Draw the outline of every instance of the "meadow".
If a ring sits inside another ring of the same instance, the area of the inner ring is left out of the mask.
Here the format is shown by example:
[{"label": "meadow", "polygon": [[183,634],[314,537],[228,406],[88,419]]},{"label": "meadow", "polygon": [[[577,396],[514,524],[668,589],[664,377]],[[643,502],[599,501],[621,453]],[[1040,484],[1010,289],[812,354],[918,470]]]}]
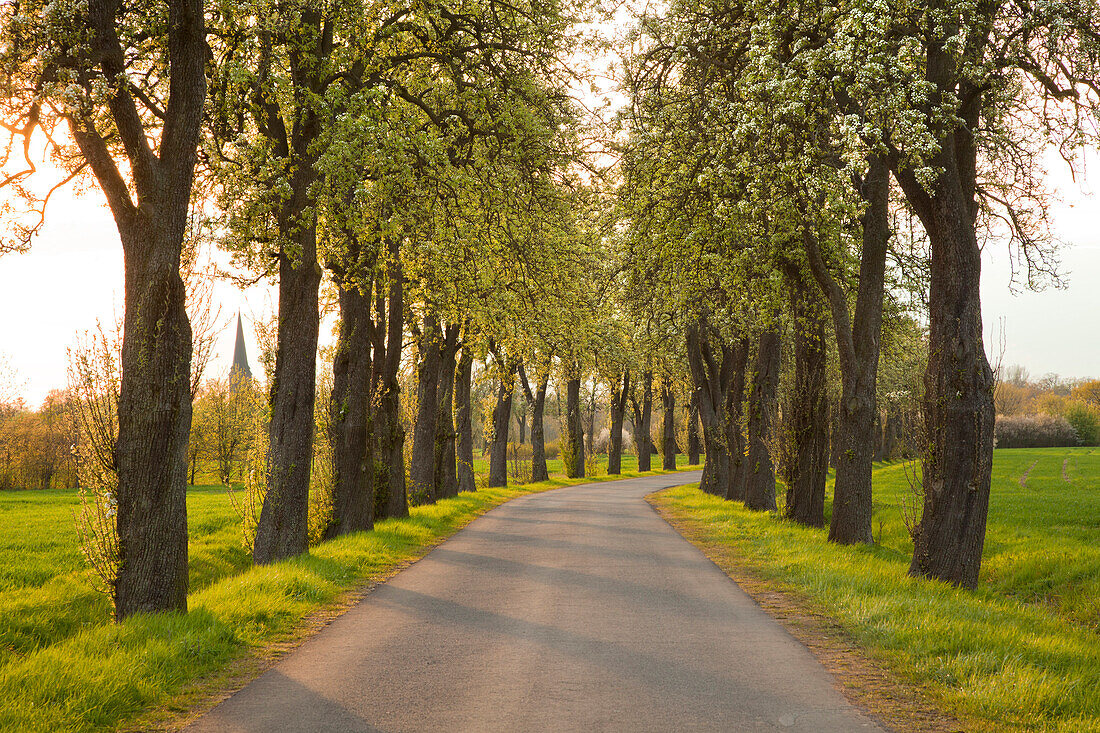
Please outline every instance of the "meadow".
[{"label": "meadow", "polygon": [[[299,633],[310,614],[338,605],[348,592],[378,580],[420,555],[486,510],[517,496],[594,479],[566,479],[552,474],[561,467],[552,463],[550,482],[483,490],[412,509],[410,518],[379,522],[373,532],[354,534],[317,545],[306,555],[255,569],[243,543],[240,521],[223,486],[194,486],[188,491],[190,613],[136,616],[119,625],[111,623],[109,599],[93,589],[82,555],[73,516],[80,503],[75,491],[0,491],[0,730],[26,731],[146,729],[183,711],[221,683],[231,666]],[[637,476],[635,457],[624,457],[623,477]],[[594,480],[607,480],[605,460]]]},{"label": "meadow", "polygon": [[671,489],[653,498],[684,533],[707,551],[731,549],[734,562],[799,597],[818,612],[837,621],[854,641],[906,679],[930,690],[936,702],[968,722],[967,730],[1018,731],[1027,730],[1100,731],[1100,448],[1053,448],[1049,449],[1000,449],[995,451],[991,502],[980,588],[975,592],[962,591],[942,583],[907,577],[912,548],[904,517],[915,497],[904,464],[877,464],[874,474],[876,546],[841,547],[827,543],[825,531],[811,529],[707,495],[690,486]]}]

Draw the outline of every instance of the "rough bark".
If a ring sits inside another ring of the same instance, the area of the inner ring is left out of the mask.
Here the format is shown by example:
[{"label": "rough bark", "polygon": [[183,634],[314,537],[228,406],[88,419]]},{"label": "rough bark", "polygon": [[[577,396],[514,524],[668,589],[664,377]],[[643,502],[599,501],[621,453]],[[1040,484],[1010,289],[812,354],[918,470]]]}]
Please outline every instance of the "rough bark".
[{"label": "rough bark", "polygon": [[469,344],[464,344],[456,369],[454,399],[454,404],[457,440],[456,451],[456,462],[457,486],[459,492],[471,492],[476,490],[473,468],[473,436],[471,414],[471,390],[473,355]]},{"label": "rough bark", "polygon": [[700,456],[702,448],[699,433],[699,420],[698,393],[697,389],[693,389],[688,407],[688,429],[687,433],[688,451],[688,461],[690,465],[698,465],[700,461]]},{"label": "rough bark", "polygon": [[927,439],[922,472],[924,499],[923,516],[915,531],[911,575],[937,578],[969,589],[977,586],[985,535],[990,489],[994,423],[993,376],[984,352],[980,300],[981,257],[974,224],[978,210],[976,197],[977,144],[970,131],[977,129],[984,92],[958,76],[955,59],[940,38],[929,44],[925,77],[938,94],[955,96],[962,101],[958,113],[962,123],[943,133],[933,164],[939,172],[930,195],[895,156],[891,161],[897,180],[928,234],[931,252],[929,303],[929,357],[925,381],[925,415]]},{"label": "rough bark", "polygon": [[536,391],[532,394],[531,386],[527,377],[524,365],[521,363],[518,368],[520,382],[528,403],[532,405],[531,437],[532,453],[532,482],[548,481],[549,477],[546,461],[544,421],[545,404],[549,377],[549,371],[544,372],[537,386]]},{"label": "rough bark", "polygon": [[493,432],[490,444],[490,462],[487,483],[488,487],[502,487],[507,485],[507,460],[508,438],[514,392],[514,385],[516,368],[498,360],[500,375],[492,421]]},{"label": "rough bark", "polygon": [[567,473],[570,478],[579,478],[585,476],[585,451],[580,402],[580,380],[578,376],[567,380],[566,391],[567,395],[565,445],[569,445],[572,455],[572,465]]},{"label": "rough bark", "polygon": [[675,428],[675,392],[670,381],[666,378],[662,382],[661,396],[663,413],[662,434],[662,469],[667,470],[675,470],[677,451]]},{"label": "rough bark", "polygon": [[344,282],[337,277],[340,314],[340,327],[333,365],[333,386],[330,404],[330,429],[334,455],[333,510],[332,519],[325,532],[325,538],[372,529],[374,511],[372,471],[373,460],[370,436],[371,417],[371,353],[373,321],[371,317],[371,282],[364,293],[355,282]]},{"label": "rough bark", "polygon": [[[118,481],[116,525],[121,563],[112,589],[116,620],[138,613],[187,609],[187,449],[191,420],[191,329],[185,308],[185,289],[180,273],[180,260],[194,174],[195,155],[206,88],[204,15],[201,1],[175,0],[168,3],[167,39],[171,83],[158,155],[154,154],[134,101],[123,85],[109,98],[107,110],[119,139],[124,143],[137,204],[93,116],[75,112],[68,115],[73,136],[108,202],[122,242],[125,266],[125,308],[117,434],[114,457]],[[110,78],[124,73],[125,55],[117,31],[117,3],[91,3],[86,23],[99,40],[87,60]]]},{"label": "rough bark", "polygon": [[726,409],[725,404],[731,376],[733,361],[732,347],[724,343],[714,344],[720,338],[710,327],[705,316],[701,316],[687,327],[686,342],[689,367],[695,387],[695,402],[698,407],[705,453],[705,460],[700,487],[705,492],[724,497],[728,495],[730,484],[730,467]]},{"label": "rough bark", "polygon": [[[377,328],[376,354],[383,353],[382,369],[377,370],[377,382],[375,392],[378,396],[375,431],[375,505],[377,518],[408,517],[404,459],[404,447],[405,435],[400,416],[400,384],[398,378],[404,331],[403,273],[399,255],[399,241],[395,238],[388,243],[387,273],[389,291],[384,305],[380,293],[376,301],[376,310],[380,320],[385,310],[385,341],[383,346],[381,328]],[[380,360],[376,357],[376,367]]]},{"label": "rough bark", "polygon": [[284,253],[280,258],[278,337],[269,434],[269,464],[267,488],[256,530],[253,558],[257,564],[265,564],[306,552],[308,545],[308,501],[314,425],[313,415],[316,379],[316,352],[319,326],[318,293],[320,273],[316,255],[316,226],[303,227],[292,234],[301,254],[294,258]]},{"label": "rough bark", "polygon": [[746,485],[748,474],[748,466],[742,416],[745,391],[746,372],[751,346],[749,339],[740,337],[734,344],[730,353],[731,367],[725,401],[727,441],[730,462],[729,481],[725,498],[732,500],[744,501],[746,496]]},{"label": "rough bark", "polygon": [[436,434],[438,411],[438,386],[440,375],[442,336],[438,319],[430,309],[424,316],[418,342],[419,360],[417,372],[417,412],[413,429],[413,442],[411,451],[409,473],[409,491],[422,502],[434,502],[437,498],[434,487]]},{"label": "rough bark", "polygon": [[459,344],[460,324],[451,324],[445,328],[440,353],[439,384],[437,390],[437,410],[434,463],[433,494],[437,497],[452,497],[458,494],[456,432],[454,414],[452,407],[455,392],[456,360]]},{"label": "rough bark", "polygon": [[784,440],[789,441],[789,461],[785,507],[785,516],[807,526],[824,527],[824,500],[828,466],[829,421],[827,393],[827,352],[825,338],[825,314],[819,293],[805,280],[800,267],[787,267],[789,291],[793,319],[794,365],[794,395]]},{"label": "rough bark", "polygon": [[629,370],[625,370],[620,378],[617,378],[612,386],[609,410],[610,414],[610,427],[608,457],[608,474],[613,475],[621,474],[622,442],[623,424],[627,401],[630,391],[630,383]]},{"label": "rough bark", "polygon": [[640,405],[635,398],[631,398],[634,415],[635,431],[635,442],[638,459],[638,471],[643,472],[650,471],[653,450],[651,434],[652,410],[652,371],[645,371],[642,376],[642,397]]},{"label": "rough bark", "polygon": [[594,375],[593,380],[588,408],[584,413],[584,438],[586,450],[588,455],[594,455],[594,438],[595,418],[597,410],[596,396],[598,384],[597,379]]},{"label": "rough bark", "polygon": [[848,297],[828,269],[816,240],[810,233],[804,234],[804,243],[811,272],[829,302],[838,347],[842,392],[836,411],[831,450],[835,460],[836,474],[829,540],[844,544],[873,542],[871,469],[873,461],[873,437],[886,252],[890,234],[888,215],[889,172],[884,158],[870,157],[868,171],[858,187],[867,206],[861,220],[862,240],[859,281],[854,312],[849,316]]},{"label": "rough bark", "polygon": [[745,490],[745,506],[750,509],[765,511],[777,510],[775,470],[767,445],[776,411],[776,402],[781,353],[779,332],[768,329],[760,335],[747,407],[748,411],[748,449]]},{"label": "rough bark", "polygon": [[[323,127],[318,112],[311,108],[301,111],[300,119],[289,132],[287,141],[274,127],[268,132],[276,136],[275,145],[286,144],[293,165],[289,176],[289,196],[278,214],[278,228],[283,245],[278,253],[279,273],[278,339],[271,402],[267,487],[256,529],[253,553],[255,563],[264,564],[303,553],[308,547],[308,506],[310,471],[312,465],[317,346],[319,325],[318,291],[321,275],[317,254],[317,222],[313,211],[313,190],[318,180],[316,142]],[[321,33],[322,21],[319,10],[307,9],[299,16],[302,27],[317,30],[316,45],[292,46],[289,62],[293,85],[300,94],[316,92],[322,83],[317,74],[317,61],[330,53],[332,41],[330,35]],[[256,102],[266,107],[275,103],[264,98]],[[268,114],[279,115],[279,109]]]}]

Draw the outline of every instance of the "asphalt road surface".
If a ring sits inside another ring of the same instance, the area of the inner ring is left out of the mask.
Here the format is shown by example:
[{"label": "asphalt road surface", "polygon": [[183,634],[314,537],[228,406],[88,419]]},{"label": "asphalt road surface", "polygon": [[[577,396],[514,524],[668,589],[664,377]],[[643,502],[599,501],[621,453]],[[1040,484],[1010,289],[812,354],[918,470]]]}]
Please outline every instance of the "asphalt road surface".
[{"label": "asphalt road surface", "polygon": [[348,612],[186,730],[197,732],[364,731],[800,731],[819,733],[882,730],[844,699],[821,664],[705,557],[664,522],[642,498],[658,489],[699,479],[697,474],[676,474],[578,486],[518,498],[487,513],[418,562],[375,589]]}]

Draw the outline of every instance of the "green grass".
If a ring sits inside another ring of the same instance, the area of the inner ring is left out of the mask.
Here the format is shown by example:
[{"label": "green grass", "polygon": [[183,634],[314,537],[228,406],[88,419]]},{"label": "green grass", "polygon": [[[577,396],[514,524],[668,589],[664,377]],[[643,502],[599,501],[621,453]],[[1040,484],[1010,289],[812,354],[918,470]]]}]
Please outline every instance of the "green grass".
[{"label": "green grass", "polygon": [[[0,492],[0,731],[110,730],[142,718],[152,709],[185,705],[195,685],[213,684],[233,662],[293,636],[310,613],[338,603],[343,594],[371,580],[382,578],[405,562],[416,557],[488,509],[520,495],[586,481],[611,479],[605,474],[594,479],[569,480],[555,477],[549,482],[505,489],[486,489],[412,509],[409,519],[380,521],[374,531],[347,536],[313,547],[307,555],[264,567],[253,567],[241,541],[240,525],[223,487],[194,487],[188,493],[190,613],[136,616],[119,625],[111,623],[108,599],[92,590],[79,548],[72,514],[78,503],[74,491]],[[640,474],[625,470],[622,478]]]},{"label": "green grass", "polygon": [[[700,544],[732,547],[749,568],[806,598],[816,609],[837,620],[857,641],[908,679],[928,686],[945,707],[989,730],[1100,731],[1100,450],[1083,448],[995,451],[990,513],[981,583],[977,592],[966,592],[939,582],[912,579],[906,576],[912,547],[904,524],[901,503],[910,493],[901,464],[877,465],[874,475],[876,547],[841,547],[827,543],[824,530],[813,530],[703,494],[695,487],[671,489],[656,498]],[[1024,487],[1019,480],[1034,463]]]}]

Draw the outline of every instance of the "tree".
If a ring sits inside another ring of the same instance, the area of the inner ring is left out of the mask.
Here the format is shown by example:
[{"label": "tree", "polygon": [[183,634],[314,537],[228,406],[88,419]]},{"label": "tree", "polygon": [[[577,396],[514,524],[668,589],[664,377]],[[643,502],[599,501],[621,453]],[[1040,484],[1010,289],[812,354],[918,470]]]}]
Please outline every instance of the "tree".
[{"label": "tree", "polygon": [[[190,365],[192,345],[180,265],[205,93],[206,30],[201,0],[169,0],[166,22],[150,27],[151,7],[106,1],[72,5],[31,2],[4,7],[0,61],[6,73],[3,115],[5,128],[28,142],[36,130],[46,130],[71,179],[89,169],[107,200],[121,237],[125,263],[125,321],[115,457],[118,480],[117,528],[121,563],[113,589],[117,620],[139,612],[187,609],[186,451],[191,417]],[[68,124],[74,145],[65,145],[58,126]]]}]

